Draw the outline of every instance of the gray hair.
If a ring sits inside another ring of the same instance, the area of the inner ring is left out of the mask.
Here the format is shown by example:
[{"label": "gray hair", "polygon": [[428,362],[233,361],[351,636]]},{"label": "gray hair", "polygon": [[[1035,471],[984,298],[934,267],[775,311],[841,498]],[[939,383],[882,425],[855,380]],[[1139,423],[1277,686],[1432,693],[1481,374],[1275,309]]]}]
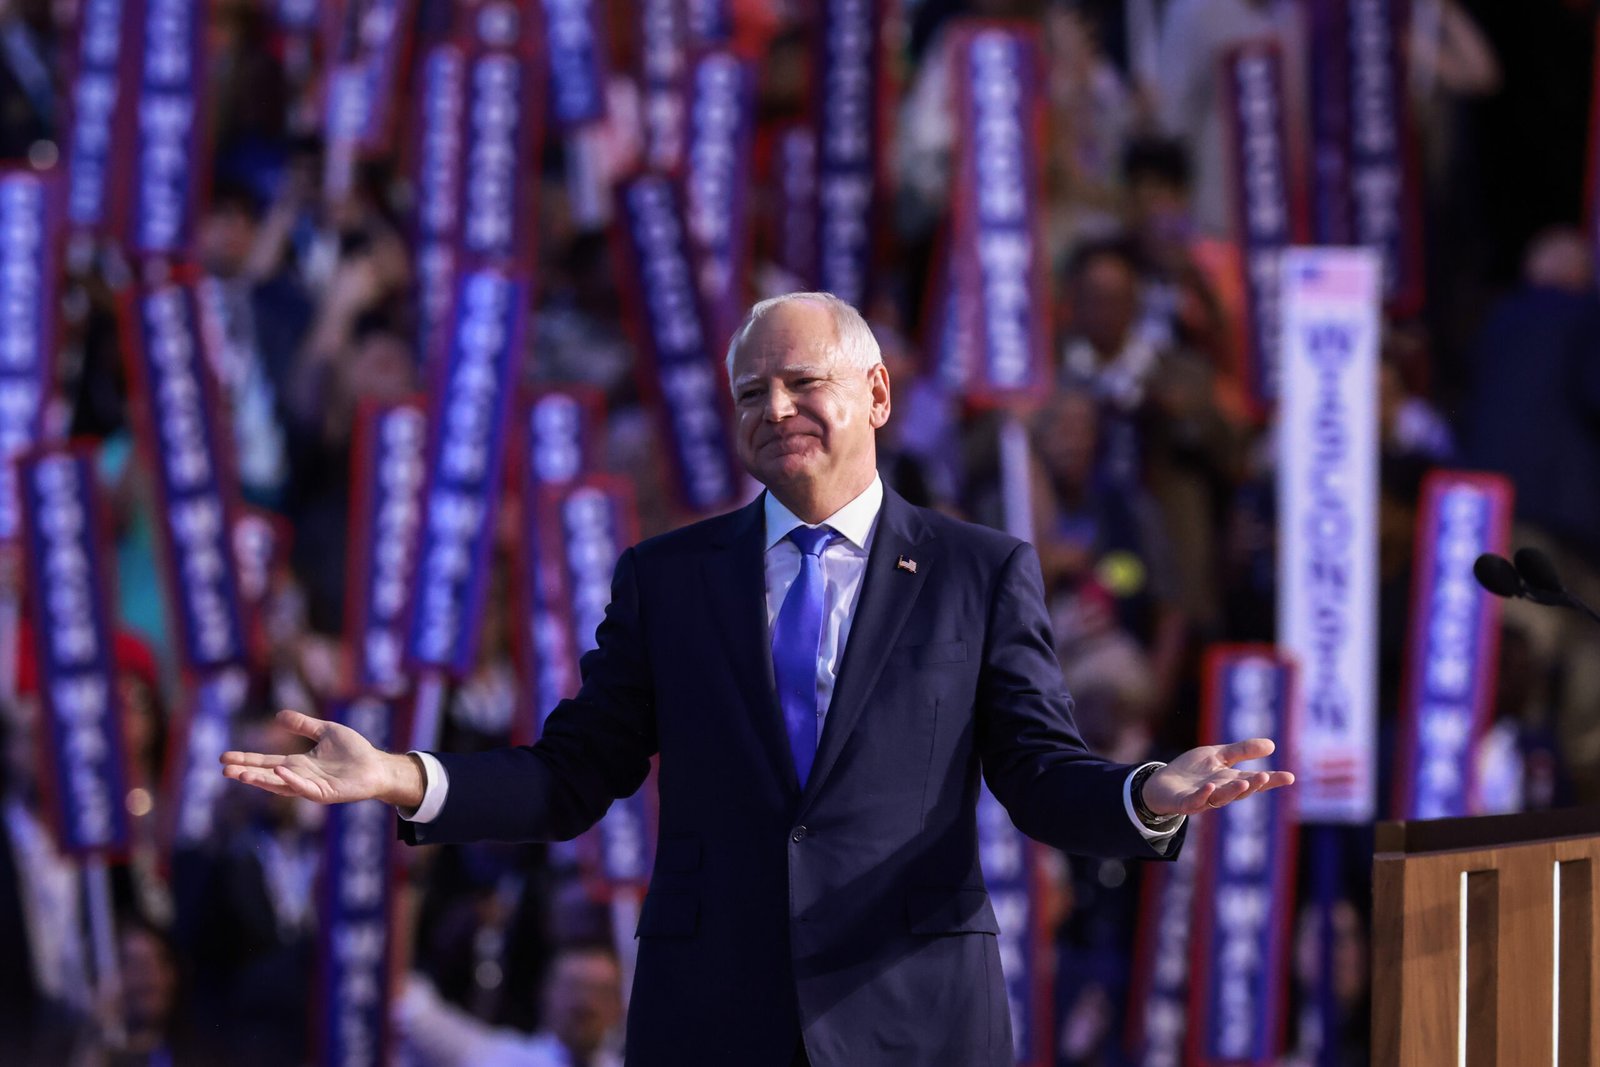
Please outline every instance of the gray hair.
[{"label": "gray hair", "polygon": [[865,370],[882,363],[880,347],[870,327],[856,308],[831,293],[820,292],[792,292],[764,299],[753,305],[730,340],[726,357],[726,370],[731,383],[735,354],[751,329],[765,314],[779,306],[799,301],[805,301],[820,305],[830,313],[835,329],[835,349],[847,365]]}]

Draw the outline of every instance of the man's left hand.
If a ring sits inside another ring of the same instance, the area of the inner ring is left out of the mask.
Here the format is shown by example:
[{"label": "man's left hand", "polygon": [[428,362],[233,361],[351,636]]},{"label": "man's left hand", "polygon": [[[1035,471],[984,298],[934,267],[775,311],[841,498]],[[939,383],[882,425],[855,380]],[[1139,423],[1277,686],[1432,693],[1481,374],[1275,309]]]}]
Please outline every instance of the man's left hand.
[{"label": "man's left hand", "polygon": [[1189,750],[1153,774],[1143,785],[1142,796],[1144,805],[1157,816],[1202,814],[1252,794],[1292,784],[1295,776],[1289,771],[1243,771],[1234,769],[1236,764],[1263,758],[1275,752],[1275,742],[1266,738],[1255,738],[1224,745],[1202,746]]}]

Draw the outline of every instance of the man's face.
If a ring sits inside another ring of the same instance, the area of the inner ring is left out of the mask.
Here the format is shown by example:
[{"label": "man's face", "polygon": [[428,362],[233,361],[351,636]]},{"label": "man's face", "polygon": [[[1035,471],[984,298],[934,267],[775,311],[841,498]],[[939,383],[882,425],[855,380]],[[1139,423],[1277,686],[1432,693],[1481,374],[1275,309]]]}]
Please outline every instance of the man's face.
[{"label": "man's face", "polygon": [[888,418],[890,407],[888,374],[881,364],[868,369],[852,366],[839,354],[833,320],[825,306],[807,301],[797,301],[771,308],[748,332],[736,353],[731,373],[737,416],[737,447],[741,462],[756,479],[775,490],[862,480],[875,468],[875,432]]},{"label": "man's face", "polygon": [[546,994],[546,1011],[549,1028],[567,1048],[588,1055],[598,1048],[608,1034],[622,1019],[621,978],[617,962],[608,953],[580,951],[566,954],[558,960]]},{"label": "man's face", "polygon": [[1139,280],[1127,263],[1117,257],[1102,255],[1094,258],[1084,267],[1079,283],[1076,308],[1079,328],[1086,339],[1099,351],[1109,355],[1121,349],[1137,317],[1139,300]]}]

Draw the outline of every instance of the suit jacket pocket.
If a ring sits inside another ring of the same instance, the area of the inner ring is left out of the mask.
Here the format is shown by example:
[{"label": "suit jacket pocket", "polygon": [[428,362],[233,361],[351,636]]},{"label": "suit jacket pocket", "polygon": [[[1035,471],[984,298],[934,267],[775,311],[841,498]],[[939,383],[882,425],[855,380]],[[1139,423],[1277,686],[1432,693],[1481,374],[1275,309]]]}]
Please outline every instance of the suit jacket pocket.
[{"label": "suit jacket pocket", "polygon": [[636,938],[655,937],[691,937],[697,932],[700,900],[697,894],[651,891],[644,898],[636,931]]},{"label": "suit jacket pocket", "polygon": [[907,897],[907,916],[909,929],[912,934],[983,933],[998,934],[998,925],[986,890],[982,888],[925,888],[909,890]]},{"label": "suit jacket pocket", "polygon": [[887,660],[889,664],[906,665],[914,667],[922,667],[935,664],[964,662],[967,658],[966,642],[961,640],[914,645],[898,646],[891,649]]}]

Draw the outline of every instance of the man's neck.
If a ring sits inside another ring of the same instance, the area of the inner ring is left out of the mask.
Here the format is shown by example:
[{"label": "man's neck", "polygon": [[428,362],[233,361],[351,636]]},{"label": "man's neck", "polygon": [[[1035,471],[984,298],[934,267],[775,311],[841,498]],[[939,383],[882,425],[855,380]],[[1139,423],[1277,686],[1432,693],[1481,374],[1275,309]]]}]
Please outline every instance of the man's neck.
[{"label": "man's neck", "polygon": [[833,486],[824,487],[811,485],[778,487],[768,486],[768,491],[806,525],[815,525],[828,519],[867,490],[876,475],[876,470],[869,470],[863,478],[849,483],[850,488],[841,490]]}]

